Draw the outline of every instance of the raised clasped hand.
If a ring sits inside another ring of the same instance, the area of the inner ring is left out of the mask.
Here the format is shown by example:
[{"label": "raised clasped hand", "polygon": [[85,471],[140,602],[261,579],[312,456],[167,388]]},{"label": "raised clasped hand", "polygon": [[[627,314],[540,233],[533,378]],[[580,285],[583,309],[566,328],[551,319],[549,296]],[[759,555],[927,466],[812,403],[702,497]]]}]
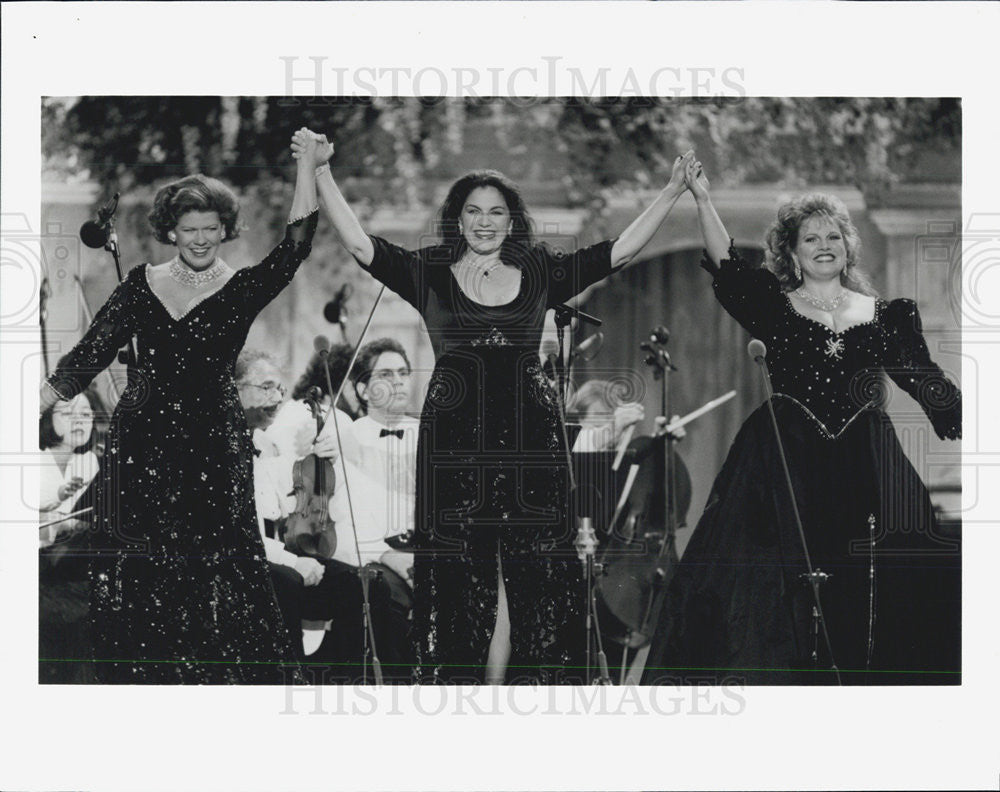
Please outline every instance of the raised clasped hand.
[{"label": "raised clasped hand", "polygon": [[323,135],[315,133],[304,127],[293,133],[291,146],[293,158],[299,159],[304,157],[306,162],[314,167],[318,167],[326,163],[334,155],[334,145]]},{"label": "raised clasped hand", "polygon": [[696,200],[703,200],[708,198],[710,185],[701,163],[692,157],[686,164],[684,171],[684,178],[686,183]]},{"label": "raised clasped hand", "polygon": [[675,158],[672,169],[671,177],[667,185],[667,189],[678,194],[683,193],[688,187],[685,176],[686,168],[690,162],[694,160],[694,151],[689,149],[686,153]]}]

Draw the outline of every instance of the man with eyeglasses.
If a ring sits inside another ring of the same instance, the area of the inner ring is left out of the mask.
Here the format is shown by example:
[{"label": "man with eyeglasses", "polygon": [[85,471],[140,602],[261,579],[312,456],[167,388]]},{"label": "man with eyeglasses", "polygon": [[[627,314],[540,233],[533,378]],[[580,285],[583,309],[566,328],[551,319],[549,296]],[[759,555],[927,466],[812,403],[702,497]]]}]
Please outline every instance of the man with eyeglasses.
[{"label": "man with eyeglasses", "polygon": [[[388,566],[409,583],[411,578],[412,554],[393,549],[386,541],[412,532],[415,514],[415,474],[418,421],[406,413],[411,393],[411,367],[405,349],[393,339],[379,338],[362,347],[350,376],[359,403],[364,414],[351,425],[351,434],[356,446],[347,473],[357,473],[349,479],[359,547],[345,541],[338,549],[335,558],[357,565],[360,557],[361,563],[379,562]],[[347,522],[351,519],[346,498],[339,492],[331,508],[335,521]]]},{"label": "man with eyeglasses", "polygon": [[[317,559],[297,556],[284,548],[277,526],[295,506],[292,481],[295,456],[284,453],[265,433],[284,401],[285,388],[279,368],[267,353],[260,350],[244,349],[236,361],[234,376],[255,449],[254,469],[255,499],[265,552],[281,612],[293,636],[293,644],[307,655],[315,650],[324,637],[322,629],[299,632],[303,618],[324,621],[332,615],[331,598],[326,586],[321,586],[325,572],[325,566]],[[336,438],[329,433],[308,449],[322,458],[336,457]]]}]

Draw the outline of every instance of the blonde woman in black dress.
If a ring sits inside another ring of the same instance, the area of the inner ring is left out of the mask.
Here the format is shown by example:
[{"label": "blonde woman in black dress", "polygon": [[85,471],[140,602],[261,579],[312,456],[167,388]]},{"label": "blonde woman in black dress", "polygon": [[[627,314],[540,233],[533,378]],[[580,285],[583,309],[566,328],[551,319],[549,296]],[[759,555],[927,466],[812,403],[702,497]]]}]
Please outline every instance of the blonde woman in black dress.
[{"label": "blonde woman in black dress", "polygon": [[819,589],[830,643],[829,649],[813,612],[813,593],[803,578],[807,567],[766,403],[757,409],[743,425],[718,476],[667,596],[667,617],[650,652],[645,682],[674,678],[771,684],[835,683],[834,661],[844,684],[958,684],[961,558],[957,541],[941,534],[926,489],[904,453],[884,409],[884,374],[916,400],[940,438],[961,437],[961,393],[930,357],[914,300],[878,298],[859,271],[860,238],[841,200],[822,194],[805,195],[783,205],[766,236],[768,268],[752,267],[739,256],[714,208],[700,162],[687,164],[686,180],[694,196],[707,253],[705,263],[719,302],[752,336],[764,342],[775,394],[771,401],[777,419],[812,565],[829,576]]}]

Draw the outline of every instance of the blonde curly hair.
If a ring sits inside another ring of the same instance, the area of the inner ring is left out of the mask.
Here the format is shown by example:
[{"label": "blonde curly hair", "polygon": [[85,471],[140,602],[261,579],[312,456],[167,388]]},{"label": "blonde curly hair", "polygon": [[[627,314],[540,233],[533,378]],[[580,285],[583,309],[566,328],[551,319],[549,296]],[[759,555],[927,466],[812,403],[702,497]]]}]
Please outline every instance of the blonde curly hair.
[{"label": "blonde curly hair", "polygon": [[791,253],[797,245],[799,231],[805,221],[813,217],[822,217],[836,224],[842,233],[846,249],[847,263],[841,274],[841,282],[846,288],[873,296],[877,295],[868,278],[858,269],[861,247],[860,235],[851,220],[843,201],[832,195],[820,193],[810,193],[794,199],[782,205],[778,210],[777,217],[766,233],[765,265],[774,273],[785,291],[793,291],[802,285],[801,272],[797,273]]}]

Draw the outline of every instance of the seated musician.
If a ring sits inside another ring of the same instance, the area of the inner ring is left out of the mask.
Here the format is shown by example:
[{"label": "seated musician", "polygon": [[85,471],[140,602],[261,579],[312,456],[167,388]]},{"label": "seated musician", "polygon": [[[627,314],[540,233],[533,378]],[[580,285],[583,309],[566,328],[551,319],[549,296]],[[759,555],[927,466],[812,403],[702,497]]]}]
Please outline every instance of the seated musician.
[{"label": "seated musician", "polygon": [[[627,430],[642,421],[645,414],[643,404],[636,402],[622,402],[614,383],[607,380],[590,380],[582,385],[573,395],[567,408],[567,414],[571,420],[577,420],[582,427],[573,446],[573,453],[583,453],[615,450],[622,441]],[[655,419],[657,434],[661,434],[667,426],[667,421],[662,415]],[[683,427],[678,427],[669,432],[677,442],[687,435]],[[672,420],[677,421],[679,417],[675,415]]]},{"label": "seated musician", "polygon": [[41,414],[39,425],[39,447],[41,451],[38,510],[40,527],[39,584],[39,679],[41,683],[75,684],[95,682],[91,659],[92,649],[89,632],[89,592],[86,557],[90,516],[85,510],[94,505],[93,491],[87,488],[98,472],[99,461],[95,451],[96,439],[95,418],[107,412],[93,389],[89,389],[70,400],[58,402]]},{"label": "seated musician", "polygon": [[[349,481],[356,490],[351,492],[358,535],[358,549],[346,539],[340,543],[334,558],[357,565],[359,549],[362,563],[377,561],[389,567],[411,585],[412,554],[393,549],[385,540],[412,533],[415,515],[415,474],[418,421],[405,413],[410,400],[411,367],[405,349],[392,339],[382,338],[365,344],[350,375],[357,398],[364,415],[352,424],[352,433],[356,446],[356,457],[351,459],[358,474]],[[339,523],[350,520],[345,495],[339,489],[330,512]]]},{"label": "seated musician", "polygon": [[604,380],[590,380],[582,385],[574,394],[567,407],[567,415],[581,423],[582,428],[573,446],[573,453],[582,453],[612,450],[616,448],[628,428],[637,425],[644,417],[644,406],[637,402],[622,402],[612,381]]},{"label": "seated musician", "polygon": [[[337,493],[345,493],[345,465],[340,459],[337,428],[353,481],[360,480],[355,464],[358,454],[349,416],[337,409],[337,426],[329,419],[317,438],[316,420],[302,403],[284,400],[277,368],[260,352],[244,350],[237,365],[237,383],[260,454],[255,463],[255,480],[258,511],[262,519],[283,520],[295,504],[291,495],[293,462],[309,453],[335,460],[334,476]],[[353,548],[351,522],[343,517],[337,524],[338,550],[333,559],[300,558],[288,552],[280,541],[265,541],[269,553],[277,594],[290,624],[298,624],[301,619],[310,629],[303,632],[310,661],[327,662],[333,671],[321,681],[329,683],[352,683],[363,678],[362,664],[365,645],[362,586],[356,558],[339,547]],[[368,588],[377,648],[387,681],[406,681],[409,677],[409,661],[404,657],[407,639],[404,613],[401,628],[392,592],[387,582],[377,577]],[[313,382],[327,379],[318,365],[310,367]],[[308,568],[297,588],[292,574],[299,566]],[[305,376],[297,387],[302,395],[311,385]],[[336,390],[345,371],[341,367],[331,385]],[[279,425],[274,416],[287,418]]]},{"label": "seated musician", "polygon": [[319,586],[324,577],[326,567],[317,559],[295,555],[286,549],[281,539],[279,526],[295,506],[293,491],[293,465],[296,458],[310,451],[323,458],[335,457],[336,439],[328,433],[314,444],[310,442],[315,433],[301,432],[297,439],[298,453],[284,453],[266,432],[284,402],[284,387],[280,370],[268,354],[260,350],[244,349],[237,359],[234,375],[255,448],[254,471],[255,499],[265,552],[279,605],[297,651],[308,654],[315,650],[323,637],[323,630],[299,632],[304,618],[327,620],[332,616],[332,600],[325,588]]}]

